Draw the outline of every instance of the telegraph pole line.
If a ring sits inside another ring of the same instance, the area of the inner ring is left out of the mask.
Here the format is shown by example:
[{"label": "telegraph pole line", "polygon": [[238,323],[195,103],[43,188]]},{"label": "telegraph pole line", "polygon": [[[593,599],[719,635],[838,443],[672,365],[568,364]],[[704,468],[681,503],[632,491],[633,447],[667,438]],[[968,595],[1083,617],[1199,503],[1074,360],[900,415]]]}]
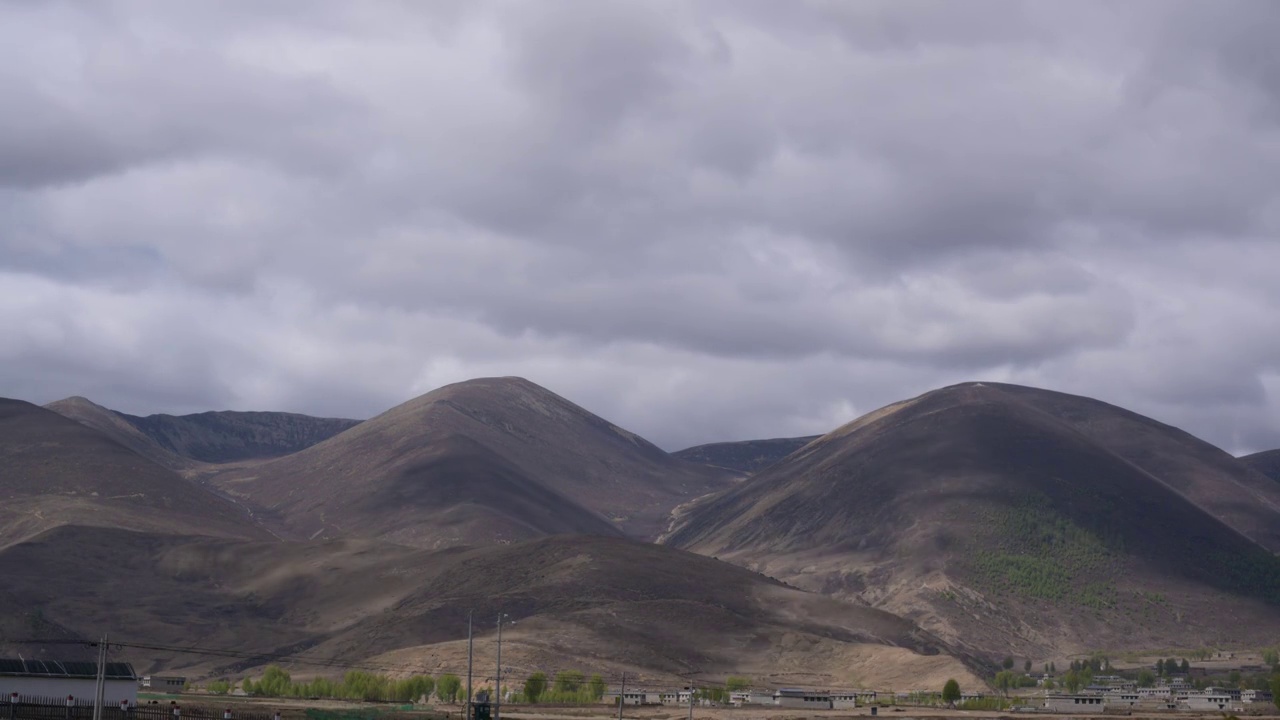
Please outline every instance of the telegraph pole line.
[{"label": "telegraph pole line", "polygon": [[695,687],[692,682],[692,677],[690,680],[689,695],[690,693],[689,708],[689,720],[693,720]]},{"label": "telegraph pole line", "polygon": [[473,644],[472,621],[472,611],[468,611],[468,653],[467,676],[466,720],[472,720],[472,676]]},{"label": "telegraph pole line", "polygon": [[98,663],[95,679],[95,688],[94,699],[93,720],[102,720],[102,707],[104,698],[105,686],[105,673],[107,640],[105,634],[99,642]]},{"label": "telegraph pole line", "polygon": [[499,612],[497,627],[497,661],[496,666],[494,707],[493,720],[500,720],[501,688],[501,676],[502,672],[501,661],[501,645],[502,623],[504,613]]},{"label": "telegraph pole line", "polygon": [[623,706],[625,702],[626,673],[625,670],[622,674],[621,683],[621,687],[619,695],[619,701],[618,720],[623,720],[622,716],[623,712]]}]

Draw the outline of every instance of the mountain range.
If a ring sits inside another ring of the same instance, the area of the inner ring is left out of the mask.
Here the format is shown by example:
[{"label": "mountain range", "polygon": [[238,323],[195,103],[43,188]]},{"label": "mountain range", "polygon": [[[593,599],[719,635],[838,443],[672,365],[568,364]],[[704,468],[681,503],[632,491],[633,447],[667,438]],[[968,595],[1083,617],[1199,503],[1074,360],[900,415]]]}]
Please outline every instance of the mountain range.
[{"label": "mountain range", "polygon": [[1005,654],[1045,661],[1089,650],[1246,645],[1261,634],[1280,632],[1280,490],[1263,455],[1237,459],[1182,431],[1098,400],[1012,385],[972,383],[948,387],[871,412],[823,436],[717,443],[671,454],[540,386],[520,378],[483,378],[443,387],[363,422],[267,412],[134,417],[73,397],[41,408],[18,400],[0,401],[0,591],[0,649],[48,655],[58,648],[16,644],[24,638],[82,638],[116,628],[146,645],[252,649],[239,659],[153,650],[133,659],[149,671],[181,669],[194,675],[249,671],[274,657],[454,670],[461,666],[466,612],[513,615],[510,656],[517,671],[574,666],[654,680],[745,674],[771,684],[934,688],[949,676],[978,684]]}]

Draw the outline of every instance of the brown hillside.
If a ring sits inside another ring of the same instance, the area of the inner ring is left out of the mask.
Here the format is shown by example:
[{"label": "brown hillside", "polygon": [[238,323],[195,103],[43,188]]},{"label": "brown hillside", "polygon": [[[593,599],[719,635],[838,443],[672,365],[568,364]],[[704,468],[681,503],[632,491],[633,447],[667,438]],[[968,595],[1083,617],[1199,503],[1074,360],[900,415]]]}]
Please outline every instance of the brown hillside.
[{"label": "brown hillside", "polygon": [[689,461],[728,469],[744,474],[751,474],[762,471],[820,436],[807,437],[768,439],[713,443],[696,446],[672,453],[674,457]]},{"label": "brown hillside", "polygon": [[1280,450],[1270,450],[1249,455],[1239,458],[1240,462],[1250,467],[1255,471],[1276,481],[1280,482]]},{"label": "brown hillside", "polygon": [[549,534],[576,533],[609,535],[624,532],[643,538],[656,536],[664,527],[671,509],[685,500],[724,487],[728,473],[676,460],[646,441],[525,380],[517,378],[487,378],[447,386],[402,405],[304,451],[252,468],[232,471],[212,478],[217,485],[259,506],[281,533],[297,538],[365,536],[428,547],[511,541]]},{"label": "brown hillside", "polygon": [[[364,541],[313,543],[262,543],[142,534],[96,528],[62,527],[0,552],[0,575],[9,578],[13,604],[41,608],[44,621],[84,635],[107,631],[126,643],[236,649],[262,655],[242,661],[141,650],[130,657],[144,670],[181,669],[192,674],[231,672],[239,675],[282,654],[440,672],[461,670],[467,610],[475,611],[481,677],[491,654],[492,619],[503,610],[516,622],[505,634],[504,661],[514,675],[571,667],[670,682],[687,673],[702,678],[744,673],[763,678],[782,674],[799,683],[910,687],[907,677],[933,688],[951,675],[975,685],[977,681],[940,641],[900,618],[793,589],[728,564],[666,547],[604,537],[557,537],[482,549],[430,551]],[[88,585],[104,590],[89,603],[80,590]],[[299,664],[297,672],[325,672]]]},{"label": "brown hillside", "polygon": [[183,471],[194,465],[193,461],[159,445],[156,441],[144,434],[118,413],[79,396],[74,396],[45,405],[44,408],[94,429],[136,453],[160,465],[176,471]]},{"label": "brown hillside", "polygon": [[266,537],[266,533],[253,524],[244,510],[205,491],[93,429],[51,411],[18,400],[0,399],[0,546],[69,523],[108,527],[249,538]]},{"label": "brown hillside", "polygon": [[[1275,557],[1173,489],[1183,481],[1199,492],[1217,484],[1217,513],[1241,520],[1257,538],[1275,538],[1280,515],[1238,508],[1255,497],[1252,488],[1242,489],[1238,471],[1216,478],[1206,472],[1188,473],[1175,482],[1156,477],[1111,448],[1138,453],[1137,441],[1119,436],[1103,443],[1045,409],[1063,401],[1035,397],[1036,390],[979,384],[950,387],[869,414],[833,432],[735,488],[690,510],[665,542],[740,563],[805,587],[857,600],[914,618],[940,635],[989,653],[1042,656],[1046,653],[1149,644],[1170,646],[1247,640],[1259,627],[1278,628],[1280,616],[1263,601],[1280,597],[1280,574]],[[1135,420],[1105,418],[1105,404],[1087,404],[1096,425],[1120,433]],[[1150,440],[1153,447],[1173,447],[1182,434],[1170,428],[1170,437]],[[1199,440],[1179,456],[1203,458]],[[1157,433],[1153,422],[1138,430],[1145,435]]]}]

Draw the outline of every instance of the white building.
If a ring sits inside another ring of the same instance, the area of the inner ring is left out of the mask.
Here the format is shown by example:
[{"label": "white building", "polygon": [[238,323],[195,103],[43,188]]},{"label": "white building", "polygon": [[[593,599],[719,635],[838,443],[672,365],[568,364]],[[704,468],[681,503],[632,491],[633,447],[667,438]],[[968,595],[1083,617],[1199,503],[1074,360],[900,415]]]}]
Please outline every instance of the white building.
[{"label": "white building", "polygon": [[774,704],[781,707],[819,709],[831,709],[831,698],[829,693],[822,691],[795,689],[779,689],[774,694]]},{"label": "white building", "polygon": [[831,709],[853,709],[859,706],[859,695],[854,691],[839,691],[830,693]]},{"label": "white building", "polygon": [[1046,694],[1044,708],[1056,712],[1066,713],[1081,712],[1100,712],[1104,709],[1105,699],[1103,695],[1097,694]]},{"label": "white building", "polygon": [[[15,693],[24,698],[39,698],[65,703],[68,696],[91,701],[94,697],[98,667],[97,662],[67,662],[28,660],[0,659],[0,697],[7,698]],[[132,666],[126,663],[107,663],[105,669],[106,678],[103,696],[104,706],[117,706],[123,701],[136,706],[138,681]]]},{"label": "white building", "polygon": [[1231,696],[1225,693],[1207,692],[1189,692],[1179,694],[1177,699],[1180,707],[1192,710],[1226,710],[1232,707]]},{"label": "white building", "polygon": [[139,684],[142,689],[150,690],[153,692],[176,693],[182,692],[186,685],[187,677],[177,676],[162,676],[148,675],[142,677]]}]

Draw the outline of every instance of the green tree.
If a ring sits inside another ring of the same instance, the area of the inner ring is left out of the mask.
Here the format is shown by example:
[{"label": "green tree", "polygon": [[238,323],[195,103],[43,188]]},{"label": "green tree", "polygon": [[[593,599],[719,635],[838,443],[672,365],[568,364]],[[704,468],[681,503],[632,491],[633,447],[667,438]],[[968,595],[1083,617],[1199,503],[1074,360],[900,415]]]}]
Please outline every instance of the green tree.
[{"label": "green tree", "polygon": [[1078,692],[1083,685],[1081,674],[1075,669],[1068,671],[1062,678],[1063,685],[1069,692],[1074,693]]},{"label": "green tree", "polygon": [[1139,670],[1137,677],[1137,683],[1139,687],[1149,688],[1154,686],[1155,682],[1155,674],[1149,669],[1144,668]]},{"label": "green tree", "polygon": [[944,685],[942,692],[942,698],[945,703],[957,703],[961,698],[961,690],[958,682],[954,679],[949,679]]},{"label": "green tree", "polygon": [[1165,662],[1166,673],[1171,675],[1177,673],[1179,668],[1179,664],[1175,658],[1168,658]]},{"label": "green tree", "polygon": [[1184,658],[1180,664],[1180,672],[1189,676],[1190,672],[1190,664],[1188,660]]},{"label": "green tree", "polygon": [[1279,710],[1280,708],[1280,673],[1276,673],[1271,679],[1270,688],[1272,693],[1273,701]]},{"label": "green tree", "polygon": [[1056,674],[1056,662],[1050,662],[1049,667],[1049,672],[1051,673]]},{"label": "green tree", "polygon": [[1264,664],[1274,667],[1275,666],[1280,665],[1280,650],[1274,648],[1269,649],[1264,649],[1261,654]]},{"label": "green tree", "polygon": [[231,684],[225,679],[221,679],[210,682],[207,687],[209,692],[218,695],[224,695],[231,691]]},{"label": "green tree", "polygon": [[1030,674],[1032,668],[1032,662],[1029,658],[1024,661],[1024,673]]},{"label": "green tree", "polygon": [[1014,659],[1010,656],[1006,656],[1002,662],[1002,666],[1005,670],[1009,670],[1013,668],[1014,664]]},{"label": "green tree", "polygon": [[995,687],[1007,696],[1009,690],[1017,685],[1017,677],[1011,670],[1002,670],[995,675],[994,682]]},{"label": "green tree", "polygon": [[592,701],[597,701],[601,700],[605,691],[605,681],[601,675],[596,674],[591,676],[589,683],[590,694]]},{"label": "green tree", "polygon": [[1155,671],[1158,676],[1163,677],[1166,675],[1166,671],[1165,664],[1163,659],[1157,659],[1155,666]]},{"label": "green tree", "polygon": [[524,693],[526,701],[530,703],[537,703],[547,687],[547,677],[545,673],[541,672],[535,672],[527,678],[524,684]]},{"label": "green tree", "polygon": [[461,687],[461,681],[458,676],[450,673],[442,675],[437,679],[435,689],[437,697],[442,701],[451,703],[456,701],[457,695]]},{"label": "green tree", "polygon": [[260,680],[254,684],[254,694],[270,697],[285,697],[291,694],[292,683],[290,674],[278,665],[270,665],[265,670]]},{"label": "green tree", "polygon": [[581,688],[585,680],[585,675],[580,671],[572,670],[557,672],[554,682],[554,691],[558,694],[570,695],[578,692]]},{"label": "green tree", "polygon": [[1240,687],[1241,679],[1241,673],[1237,670],[1231,670],[1228,676],[1228,680],[1229,684],[1233,687]]},{"label": "green tree", "polygon": [[726,687],[729,692],[738,692],[746,690],[751,687],[751,682],[749,678],[738,676],[729,676],[726,681]]}]

